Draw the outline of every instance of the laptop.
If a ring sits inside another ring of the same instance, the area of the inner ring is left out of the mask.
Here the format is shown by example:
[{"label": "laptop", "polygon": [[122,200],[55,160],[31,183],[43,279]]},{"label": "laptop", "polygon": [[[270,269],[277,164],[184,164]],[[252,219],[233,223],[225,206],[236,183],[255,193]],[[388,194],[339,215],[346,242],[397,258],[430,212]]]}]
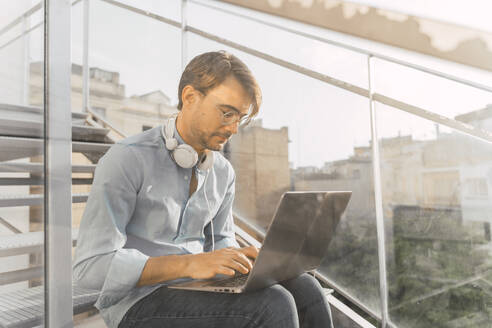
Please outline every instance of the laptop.
[{"label": "laptop", "polygon": [[173,288],[228,293],[243,293],[267,287],[279,282],[294,278],[305,272],[317,269],[327,252],[329,244],[335,234],[336,228],[351,196],[351,191],[320,191],[310,192],[287,192],[283,194],[278,204],[272,221],[269,227],[262,246],[252,268],[248,274],[240,274],[233,277],[195,280],[167,286]]}]

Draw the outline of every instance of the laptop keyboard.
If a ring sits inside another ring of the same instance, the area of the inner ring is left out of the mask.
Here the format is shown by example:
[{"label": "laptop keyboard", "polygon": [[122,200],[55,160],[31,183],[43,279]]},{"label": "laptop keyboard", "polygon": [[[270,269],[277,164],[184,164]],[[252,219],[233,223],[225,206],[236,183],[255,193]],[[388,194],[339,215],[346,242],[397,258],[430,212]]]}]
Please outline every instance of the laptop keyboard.
[{"label": "laptop keyboard", "polygon": [[244,285],[248,277],[248,274],[241,274],[243,275],[239,275],[221,280],[215,281],[208,285],[208,286],[229,287],[236,287]]}]

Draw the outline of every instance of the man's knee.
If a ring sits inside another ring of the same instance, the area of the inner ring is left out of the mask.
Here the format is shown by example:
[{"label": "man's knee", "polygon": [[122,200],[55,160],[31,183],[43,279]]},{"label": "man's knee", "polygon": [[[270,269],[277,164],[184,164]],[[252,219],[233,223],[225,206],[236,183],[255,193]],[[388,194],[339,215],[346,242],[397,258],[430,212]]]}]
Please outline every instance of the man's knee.
[{"label": "man's knee", "polygon": [[284,327],[298,327],[298,317],[296,305],[294,298],[290,292],[280,285],[274,285],[263,290],[261,303],[263,306],[261,310],[267,327],[270,322],[273,326],[277,325],[282,327],[281,322]]},{"label": "man's knee", "polygon": [[282,281],[282,285],[293,294],[296,299],[300,297],[299,301],[304,302],[304,298],[308,297],[309,298],[319,299],[319,298],[323,299],[324,297],[323,289],[318,281],[312,276],[306,273],[293,279],[283,282]]},{"label": "man's knee", "polygon": [[294,283],[302,289],[310,288],[315,289],[322,289],[321,285],[319,284],[318,280],[311,275],[306,273],[304,273],[298,277],[291,280]]},{"label": "man's knee", "polygon": [[326,297],[324,293],[323,289],[319,283],[315,278],[308,274],[303,274],[298,277],[281,283],[283,287],[289,291],[294,298],[296,303],[297,308],[302,311],[311,308],[313,305],[318,304],[325,307],[329,307]]}]

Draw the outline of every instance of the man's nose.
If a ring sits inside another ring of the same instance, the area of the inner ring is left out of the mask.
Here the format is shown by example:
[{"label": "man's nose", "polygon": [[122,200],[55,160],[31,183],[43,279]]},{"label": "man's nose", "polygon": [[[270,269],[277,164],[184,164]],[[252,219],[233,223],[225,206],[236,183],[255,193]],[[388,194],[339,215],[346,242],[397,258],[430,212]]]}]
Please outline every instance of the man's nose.
[{"label": "man's nose", "polygon": [[225,126],[226,130],[231,134],[236,134],[238,132],[239,122],[236,122],[229,124]]}]

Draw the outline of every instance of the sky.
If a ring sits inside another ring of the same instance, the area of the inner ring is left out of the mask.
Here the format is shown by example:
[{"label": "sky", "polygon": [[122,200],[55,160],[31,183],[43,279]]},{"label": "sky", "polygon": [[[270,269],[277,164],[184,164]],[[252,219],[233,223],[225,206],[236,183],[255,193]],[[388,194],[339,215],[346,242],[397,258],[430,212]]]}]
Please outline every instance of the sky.
[{"label": "sky", "polygon": [[[187,60],[204,51],[226,49],[234,53],[248,65],[258,80],[263,92],[263,105],[259,116],[265,128],[278,129],[284,126],[289,127],[289,160],[296,166],[322,166],[325,162],[346,158],[352,154],[354,146],[368,146],[371,137],[370,128],[369,103],[367,99],[275,65],[187,32],[188,44]],[[120,73],[120,83],[125,84],[127,97],[160,89],[176,101],[177,86],[181,72],[181,31],[164,23],[111,6],[99,0],[92,0],[90,16],[90,65]],[[276,30],[248,20],[228,15],[190,2],[188,8],[188,23],[195,27],[294,63],[368,89],[367,57],[362,55]],[[372,68],[374,91],[433,111],[451,118],[459,114],[483,108],[492,101],[492,95],[420,72],[375,59]],[[208,1],[218,6],[338,41],[426,66],[492,86],[492,73],[447,62],[437,59],[316,27],[220,3]],[[378,105],[378,135],[384,137],[411,134],[416,138],[431,138],[435,136],[435,125],[419,118],[401,120],[401,114]],[[161,1],[125,0],[123,2],[180,21],[181,1],[173,0]],[[78,4],[72,10],[72,61],[82,63],[82,5]],[[38,30],[31,39],[31,61],[42,58],[42,33]],[[427,12],[432,1],[419,1],[415,8]],[[391,1],[374,1],[383,8],[390,9]],[[401,12],[414,12],[400,1]],[[477,10],[477,23],[483,13]],[[455,19],[449,11],[447,19]]]}]

